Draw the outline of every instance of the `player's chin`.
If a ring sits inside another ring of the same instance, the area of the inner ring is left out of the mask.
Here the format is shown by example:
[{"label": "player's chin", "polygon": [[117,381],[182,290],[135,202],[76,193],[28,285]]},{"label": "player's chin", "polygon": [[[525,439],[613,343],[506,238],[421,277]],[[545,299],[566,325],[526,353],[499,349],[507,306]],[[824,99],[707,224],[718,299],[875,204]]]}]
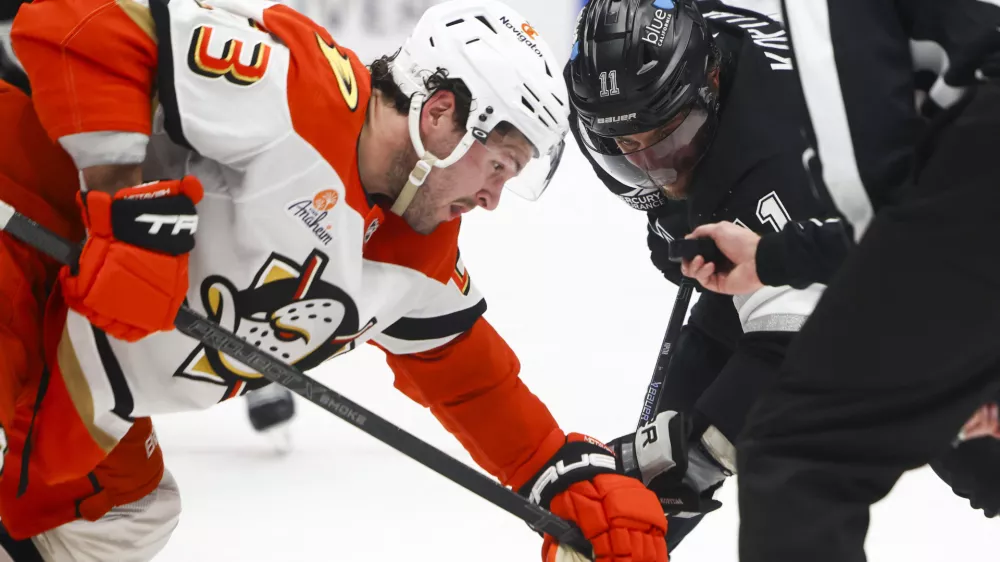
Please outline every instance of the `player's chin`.
[{"label": "player's chin", "polygon": [[432,234],[440,224],[449,220],[446,216],[442,217],[441,213],[433,214],[429,213],[418,216],[409,216],[405,217],[410,227],[419,234],[424,235]]},{"label": "player's chin", "polygon": [[677,201],[687,199],[689,195],[690,177],[690,173],[684,173],[677,180],[670,184],[661,187],[661,190],[665,196],[669,199]]}]

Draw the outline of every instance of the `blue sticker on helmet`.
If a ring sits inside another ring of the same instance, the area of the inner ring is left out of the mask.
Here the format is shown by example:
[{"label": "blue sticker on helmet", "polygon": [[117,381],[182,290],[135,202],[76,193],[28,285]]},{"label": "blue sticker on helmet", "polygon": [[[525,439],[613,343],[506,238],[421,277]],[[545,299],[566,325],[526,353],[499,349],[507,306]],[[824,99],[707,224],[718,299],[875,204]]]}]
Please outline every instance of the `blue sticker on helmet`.
[{"label": "blue sticker on helmet", "polygon": [[580,42],[578,41],[577,41],[573,44],[570,56],[570,60],[575,60],[577,57],[579,53]]},{"label": "blue sticker on helmet", "polygon": [[675,5],[673,0],[656,0],[652,3],[654,7],[666,10],[674,9]]}]

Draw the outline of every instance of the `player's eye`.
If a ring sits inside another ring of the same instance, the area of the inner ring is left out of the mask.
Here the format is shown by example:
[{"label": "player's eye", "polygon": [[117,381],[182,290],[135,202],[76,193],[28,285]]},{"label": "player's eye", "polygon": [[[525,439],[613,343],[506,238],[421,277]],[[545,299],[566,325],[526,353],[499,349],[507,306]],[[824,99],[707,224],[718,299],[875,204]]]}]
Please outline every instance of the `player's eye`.
[{"label": "player's eye", "polygon": [[498,161],[493,161],[492,166],[493,164],[493,170],[498,173],[502,172],[506,169],[505,168],[504,164]]},{"label": "player's eye", "polygon": [[622,150],[631,151],[637,148],[638,144],[634,140],[626,138],[618,138],[614,140]]}]

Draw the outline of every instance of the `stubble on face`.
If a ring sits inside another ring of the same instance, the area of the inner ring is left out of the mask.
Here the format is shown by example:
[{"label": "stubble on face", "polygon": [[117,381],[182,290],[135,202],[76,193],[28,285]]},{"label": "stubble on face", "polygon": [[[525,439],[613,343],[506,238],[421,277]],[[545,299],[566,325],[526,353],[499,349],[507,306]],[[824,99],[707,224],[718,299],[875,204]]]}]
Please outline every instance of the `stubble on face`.
[{"label": "stubble on face", "polygon": [[455,188],[458,180],[454,176],[453,170],[446,168],[435,168],[428,177],[428,181],[418,189],[414,199],[402,216],[412,228],[419,233],[426,235],[432,233],[441,223],[454,219],[453,209],[467,212],[477,207],[477,202],[473,196],[455,198]]}]

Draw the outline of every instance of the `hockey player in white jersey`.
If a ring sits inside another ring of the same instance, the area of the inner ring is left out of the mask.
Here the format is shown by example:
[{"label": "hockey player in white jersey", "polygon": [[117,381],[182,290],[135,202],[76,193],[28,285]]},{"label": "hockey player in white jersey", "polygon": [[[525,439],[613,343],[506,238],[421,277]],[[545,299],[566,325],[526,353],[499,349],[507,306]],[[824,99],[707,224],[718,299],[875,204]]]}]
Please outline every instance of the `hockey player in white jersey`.
[{"label": "hockey player in white jersey", "polygon": [[[125,495],[104,465],[138,418],[205,407],[267,385],[259,373],[172,330],[172,321],[182,301],[286,362],[306,370],[366,342],[382,348],[396,376],[395,386],[431,411],[489,473],[581,527],[599,561],[666,562],[666,520],[654,493],[609,467],[569,470],[553,481],[538,478],[550,467],[611,453],[594,439],[562,431],[543,404],[518,380],[519,360],[482,316],[485,306],[458,254],[459,216],[477,207],[495,209],[505,186],[532,198],[539,196],[557,167],[567,127],[568,102],[557,64],[540,34],[526,19],[496,1],[450,2],[429,9],[397,56],[383,58],[368,69],[320,27],[290,8],[259,0],[151,0],[38,0],[21,8],[12,30],[13,43],[33,86],[33,108],[46,132],[68,153],[83,179],[79,197],[87,238],[77,267],[62,269],[44,317],[44,368],[28,373],[4,367],[0,382],[45,381],[28,400],[12,400],[0,408],[2,427],[31,435],[9,451],[27,494],[0,480],[0,516],[13,538],[59,534],[65,557],[44,549],[55,541],[34,540],[45,559],[102,558],[94,552],[134,530],[135,518],[119,517],[95,539],[73,536],[79,521],[51,521],[41,529],[22,497],[91,475],[109,501],[89,508],[82,518],[99,521]],[[176,510],[142,528],[152,537],[141,552],[116,552],[114,560],[148,560],[163,544],[176,520]],[[546,536],[543,559],[564,561],[568,551]],[[0,248],[14,255],[25,247],[4,236]],[[28,345],[30,335],[13,333],[10,345]],[[128,473],[130,462],[120,457],[113,474]]]}]

